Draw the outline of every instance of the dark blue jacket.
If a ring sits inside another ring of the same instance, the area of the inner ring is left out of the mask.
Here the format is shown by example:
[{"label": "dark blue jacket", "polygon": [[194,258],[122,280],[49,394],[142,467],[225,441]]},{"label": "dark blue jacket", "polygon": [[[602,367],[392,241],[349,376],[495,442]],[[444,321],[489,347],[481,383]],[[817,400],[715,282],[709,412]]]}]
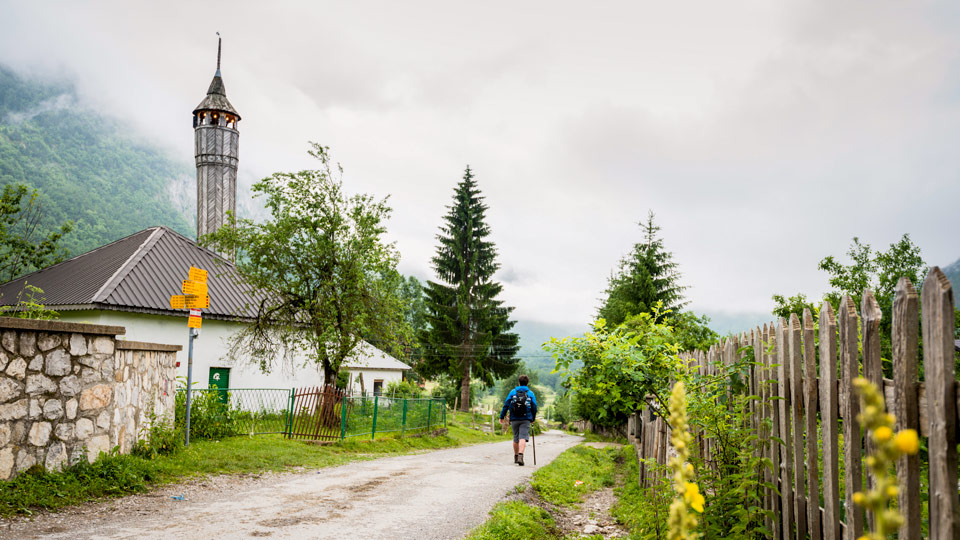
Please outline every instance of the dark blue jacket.
[{"label": "dark blue jacket", "polygon": [[519,386],[512,390],[506,399],[500,415],[500,419],[503,419],[509,411],[512,398],[515,396],[518,390],[525,390],[531,401],[531,407],[528,409],[526,417],[522,418],[513,418],[511,415],[511,421],[522,420],[534,421],[538,408],[534,393],[526,386]]}]

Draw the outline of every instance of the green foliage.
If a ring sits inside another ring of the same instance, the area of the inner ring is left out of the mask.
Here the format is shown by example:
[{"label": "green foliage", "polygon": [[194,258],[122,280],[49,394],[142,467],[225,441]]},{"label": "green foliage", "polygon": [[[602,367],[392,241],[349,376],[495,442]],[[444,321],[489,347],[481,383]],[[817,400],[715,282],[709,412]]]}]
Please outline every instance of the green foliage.
[{"label": "green foliage", "polygon": [[423,394],[423,390],[413,382],[408,380],[401,381],[391,381],[387,386],[384,395],[399,398],[420,398]]},{"label": "green foliage", "polygon": [[327,149],[313,142],[310,155],[319,160],[321,168],[290,173],[276,173],[258,182],[253,189],[256,195],[264,197],[271,219],[262,223],[230,216],[230,223],[201,241],[237,255],[237,271],[257,293],[255,305],[256,320],[235,335],[230,345],[237,356],[247,356],[258,362],[262,370],[269,371],[282,350],[289,359],[294,351],[310,351],[313,360],[322,366],[326,381],[334,381],[342,363],[361,346],[362,337],[370,337],[383,350],[397,354],[407,331],[402,304],[390,282],[381,277],[394,271],[398,258],[395,245],[385,242],[385,222],[391,211],[385,200],[377,201],[368,195],[347,196],[343,191],[341,167],[332,165]]},{"label": "green foliage", "polygon": [[652,459],[643,460],[646,470],[657,473],[658,483],[652,487],[642,488],[637,481],[639,473],[639,464],[635,452],[626,454],[623,476],[628,480],[616,489],[617,501],[611,509],[611,515],[631,532],[630,539],[635,540],[661,540],[666,537],[668,510],[674,495],[671,484],[672,476],[666,466],[659,465]]},{"label": "green foliage", "polygon": [[[191,396],[191,419],[190,434],[191,440],[209,439],[216,440],[236,435],[243,434],[241,429],[244,413],[230,407],[229,403],[222,401],[220,392],[193,392]],[[175,394],[175,431],[185,432],[186,408],[186,392],[181,390]]]},{"label": "green foliage", "polygon": [[41,226],[43,211],[39,202],[39,190],[29,190],[27,186],[22,184],[6,184],[0,194],[0,284],[15,279],[25,274],[64,260],[67,254],[66,250],[60,245],[62,237],[73,229],[73,221],[68,221],[50,232],[42,231]]},{"label": "green foliage", "polygon": [[558,394],[550,408],[549,415],[551,420],[563,424],[568,424],[576,419],[573,413],[573,400],[570,392],[565,392]]},{"label": "green foliage", "polygon": [[520,501],[499,502],[490,512],[490,519],[482,525],[472,530],[465,539],[469,540],[551,540],[557,538],[555,522],[547,511],[537,507],[528,505]]},{"label": "green foliage", "polygon": [[789,320],[791,314],[795,314],[802,320],[804,310],[809,309],[816,323],[818,319],[819,311],[819,307],[808,300],[805,294],[800,293],[788,298],[778,294],[775,294],[771,297],[775,304],[772,314],[779,319]]},{"label": "green foliage", "polygon": [[617,448],[595,448],[579,445],[562,452],[555,460],[535,472],[530,483],[544,501],[557,505],[572,505],[580,502],[584,495],[601,488],[614,485],[617,459],[620,453]]},{"label": "green foliage", "polygon": [[[171,199],[170,188],[177,179],[194,176],[190,155],[181,161],[170,160],[160,151],[144,144],[119,122],[107,119],[77,105],[74,88],[63,84],[54,84],[21,78],[8,69],[0,66],[0,185],[16,188],[20,183],[28,186],[26,193],[40,192],[33,200],[36,209],[43,208],[34,232],[35,245],[40,245],[40,240],[63,232],[63,224],[75,221],[74,232],[60,238],[57,245],[65,251],[76,254],[85,252],[150,226],[165,225],[187,236],[193,236],[194,224]],[[21,274],[49,264],[45,261],[22,269]]]},{"label": "green foliage", "polygon": [[184,433],[182,428],[173,427],[150,411],[148,415],[148,427],[143,430],[138,441],[134,445],[131,451],[133,455],[148,459],[152,459],[164,455],[174,454],[184,449]]},{"label": "green foliage", "polygon": [[[656,306],[654,312],[641,314],[631,320],[630,328],[624,325],[609,330],[603,319],[594,324],[594,330],[581,337],[554,338],[544,347],[555,357],[557,370],[563,372],[575,396],[575,410],[577,415],[600,426],[619,426],[650,397],[662,404],[661,410],[666,410],[666,402],[669,391],[666,384],[681,370],[682,362],[678,357],[679,347],[671,327],[658,321],[660,312]],[[581,369],[574,371],[571,367],[576,359],[584,362]]]},{"label": "green foliage", "polygon": [[48,320],[55,320],[59,318],[59,313],[54,310],[47,309],[44,304],[43,290],[37,287],[24,282],[24,287],[17,295],[16,301],[7,305],[0,305],[0,316],[4,316],[18,318]]},{"label": "green foliage", "polygon": [[428,281],[425,288],[428,330],[421,332],[420,339],[425,348],[424,357],[417,369],[422,374],[429,377],[445,374],[460,382],[461,393],[460,410],[468,410],[471,402],[471,378],[478,379],[490,387],[496,378],[507,376],[515,371],[519,336],[509,331],[516,323],[509,318],[513,308],[505,306],[498,298],[503,286],[492,279],[499,266],[495,246],[488,238],[491,232],[485,221],[486,206],[469,167],[454,192],[454,202],[440,227],[439,244],[432,262],[438,281]]},{"label": "green foliage", "polygon": [[661,227],[654,225],[654,213],[650,210],[646,224],[641,224],[644,236],[642,241],[634,245],[633,250],[620,261],[618,270],[609,279],[606,292],[607,297],[598,313],[598,318],[604,319],[612,326],[619,325],[631,316],[651,312],[658,303],[662,306],[658,314],[679,313],[686,303],[683,296],[684,287],[679,284],[680,276],[677,263],[672,260],[672,253],[665,251],[662,239],[657,236]]}]

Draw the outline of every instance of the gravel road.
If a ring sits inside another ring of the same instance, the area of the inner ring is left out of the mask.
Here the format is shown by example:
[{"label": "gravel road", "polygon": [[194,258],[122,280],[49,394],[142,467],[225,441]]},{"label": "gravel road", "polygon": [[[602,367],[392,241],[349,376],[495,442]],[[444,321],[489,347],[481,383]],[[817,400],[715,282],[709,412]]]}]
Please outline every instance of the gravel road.
[{"label": "gravel road", "polygon": [[[223,538],[320,539],[461,539],[467,531],[484,521],[490,508],[517,484],[528,479],[533,471],[553,460],[560,453],[583,439],[555,431],[537,437],[537,467],[532,466],[532,451],[526,450],[526,467],[513,465],[510,442],[499,442],[361,462],[309,472],[273,474],[249,477],[219,476],[181,485],[167,486],[150,493],[40,515],[33,520],[0,521],[0,539],[198,539]],[[173,500],[170,496],[183,494],[184,501]]]}]

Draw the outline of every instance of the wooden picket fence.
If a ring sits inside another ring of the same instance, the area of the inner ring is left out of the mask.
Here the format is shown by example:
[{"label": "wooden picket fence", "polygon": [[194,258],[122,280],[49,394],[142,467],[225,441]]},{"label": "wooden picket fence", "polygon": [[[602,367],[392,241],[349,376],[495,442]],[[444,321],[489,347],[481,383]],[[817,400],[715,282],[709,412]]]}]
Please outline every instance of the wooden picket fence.
[{"label": "wooden picket fence", "polygon": [[[853,300],[844,296],[837,314],[826,301],[819,314],[819,347],[815,346],[815,326],[810,312],[741,334],[703,352],[688,353],[683,356],[700,374],[713,374],[737,360],[739,347],[753,345],[754,359],[747,382],[750,394],[762,398],[750,404],[755,429],[772,424],[772,433],[760,433],[762,439],[780,439],[784,443],[770,442],[755,449],[775,465],[764,479],[779,490],[765,489],[763,507],[771,513],[766,525],[777,540],[855,540],[864,534],[864,511],[852,502],[852,493],[865,490],[863,458],[870,446],[855,419],[861,405],[851,383],[860,374],[883,389],[888,410],[897,416],[897,429],[913,428],[926,440],[929,477],[929,498],[921,499],[921,465],[919,456],[902,457],[896,465],[899,486],[898,505],[905,521],[898,538],[905,540],[921,539],[921,505],[928,505],[929,539],[960,539],[960,503],[958,499],[958,383],[955,376],[954,303],[950,282],[938,268],[933,268],[924,282],[921,299],[908,279],[902,277],[896,288],[892,314],[893,381],[882,376],[879,330],[881,311],[870,290],[863,294],[859,316]],[[639,456],[666,465],[669,449],[669,430],[663,420],[647,411],[631,419]],[[641,465],[640,484],[651,485],[663,471]],[[922,315],[924,381],[918,380],[920,311]],[[714,442],[698,434],[700,454],[709,462]],[[822,441],[822,471],[818,458],[818,436]],[[846,473],[840,478],[841,454]],[[844,500],[840,499],[840,481],[844,486]]]}]

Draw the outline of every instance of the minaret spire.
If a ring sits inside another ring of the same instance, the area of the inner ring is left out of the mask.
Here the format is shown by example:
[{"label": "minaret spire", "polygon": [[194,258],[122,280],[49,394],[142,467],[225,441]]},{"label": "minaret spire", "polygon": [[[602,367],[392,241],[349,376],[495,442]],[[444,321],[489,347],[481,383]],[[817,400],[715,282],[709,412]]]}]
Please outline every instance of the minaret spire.
[{"label": "minaret spire", "polygon": [[218,38],[218,48],[217,61],[217,65],[216,76],[220,76],[221,53],[222,47],[222,39],[220,36],[219,32],[217,32]]}]

